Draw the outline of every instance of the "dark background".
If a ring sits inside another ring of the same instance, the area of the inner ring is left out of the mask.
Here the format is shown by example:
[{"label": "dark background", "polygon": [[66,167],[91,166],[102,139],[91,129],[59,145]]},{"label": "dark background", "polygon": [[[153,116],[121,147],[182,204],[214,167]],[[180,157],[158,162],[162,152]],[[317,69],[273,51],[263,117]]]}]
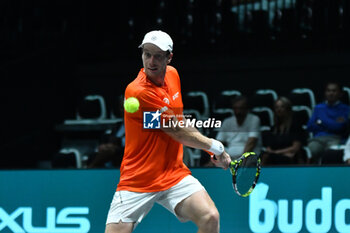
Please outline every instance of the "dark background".
[{"label": "dark background", "polygon": [[[79,100],[86,94],[100,94],[104,96],[109,108],[115,102],[115,98],[123,92],[127,84],[135,77],[142,66],[140,50],[137,48],[146,32],[159,28],[169,33],[174,41],[174,58],[172,63],[178,70],[182,81],[183,91],[200,90],[207,92],[211,102],[220,90],[236,89],[247,95],[252,95],[256,89],[270,88],[276,90],[279,95],[287,95],[293,87],[307,87],[314,90],[318,102],[322,100],[325,81],[333,80],[338,81],[349,87],[350,61],[349,57],[350,7],[349,0],[295,0],[292,7],[286,7],[285,1],[280,1],[280,7],[264,9],[258,6],[256,10],[245,9],[243,13],[243,21],[239,22],[240,15],[229,10],[234,6],[252,2],[259,4],[263,1],[234,1],[184,1],[157,0],[147,1],[96,1],[82,0],[76,1],[12,0],[2,0],[0,4],[0,75],[1,110],[0,168],[35,168],[40,160],[50,160],[52,156],[60,147],[62,136],[54,127],[66,119],[74,119]],[[269,12],[273,20],[269,21]]]}]

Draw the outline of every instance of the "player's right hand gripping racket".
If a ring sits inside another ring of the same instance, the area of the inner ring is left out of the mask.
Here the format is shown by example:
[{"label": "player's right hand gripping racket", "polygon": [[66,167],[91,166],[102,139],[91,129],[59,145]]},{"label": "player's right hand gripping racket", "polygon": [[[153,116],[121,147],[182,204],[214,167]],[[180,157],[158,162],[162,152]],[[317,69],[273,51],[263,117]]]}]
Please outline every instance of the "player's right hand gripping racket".
[{"label": "player's right hand gripping racket", "polygon": [[245,197],[249,196],[255,187],[259,178],[261,169],[261,161],[259,156],[254,152],[246,152],[239,158],[237,160],[231,161],[230,165],[230,169],[232,176],[233,187],[236,193],[240,196]]}]

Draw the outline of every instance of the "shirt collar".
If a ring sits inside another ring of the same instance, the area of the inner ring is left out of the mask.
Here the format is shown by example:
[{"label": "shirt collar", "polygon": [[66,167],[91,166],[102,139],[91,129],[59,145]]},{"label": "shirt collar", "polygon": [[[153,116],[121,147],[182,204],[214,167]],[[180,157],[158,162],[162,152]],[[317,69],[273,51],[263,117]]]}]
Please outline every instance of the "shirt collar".
[{"label": "shirt collar", "polygon": [[325,101],[325,103],[329,106],[335,106],[341,103],[341,101],[337,100],[339,101],[337,101],[333,104],[332,105],[327,102],[329,101]]}]

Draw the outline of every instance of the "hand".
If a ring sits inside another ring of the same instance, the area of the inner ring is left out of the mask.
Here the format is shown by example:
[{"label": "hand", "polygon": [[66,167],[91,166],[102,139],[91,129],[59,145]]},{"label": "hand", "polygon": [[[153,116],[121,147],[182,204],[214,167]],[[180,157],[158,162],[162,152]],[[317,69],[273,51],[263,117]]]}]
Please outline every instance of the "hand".
[{"label": "hand", "polygon": [[317,125],[321,125],[322,124],[322,120],[321,119],[317,119],[316,122]]},{"label": "hand", "polygon": [[267,147],[265,151],[268,153],[274,153],[274,149],[273,151],[270,147]]},{"label": "hand", "polygon": [[220,155],[216,155],[218,156],[212,155],[211,157],[211,161],[216,165],[214,166],[220,167],[226,170],[229,166],[231,162],[231,158],[229,154],[228,155],[225,151]]}]

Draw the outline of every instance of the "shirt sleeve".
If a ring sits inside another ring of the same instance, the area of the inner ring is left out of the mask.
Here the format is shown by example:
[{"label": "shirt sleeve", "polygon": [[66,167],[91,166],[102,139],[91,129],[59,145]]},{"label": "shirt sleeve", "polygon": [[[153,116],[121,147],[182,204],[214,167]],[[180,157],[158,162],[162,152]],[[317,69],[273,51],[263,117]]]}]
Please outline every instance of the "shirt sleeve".
[{"label": "shirt sleeve", "polygon": [[174,117],[176,117],[178,121],[179,120],[183,120],[183,107],[181,106],[172,106],[169,104],[163,101],[163,99],[153,91],[147,90],[143,90],[139,95],[140,106],[142,107],[142,112],[154,112],[159,111],[161,119],[161,123],[162,122],[166,123],[167,122]]},{"label": "shirt sleeve", "polygon": [[141,108],[143,108],[144,111],[155,111],[160,110],[166,107],[166,108],[170,109],[171,108],[170,105],[163,101],[155,92],[147,90],[142,90],[144,91],[140,92],[137,98],[139,99]]}]

